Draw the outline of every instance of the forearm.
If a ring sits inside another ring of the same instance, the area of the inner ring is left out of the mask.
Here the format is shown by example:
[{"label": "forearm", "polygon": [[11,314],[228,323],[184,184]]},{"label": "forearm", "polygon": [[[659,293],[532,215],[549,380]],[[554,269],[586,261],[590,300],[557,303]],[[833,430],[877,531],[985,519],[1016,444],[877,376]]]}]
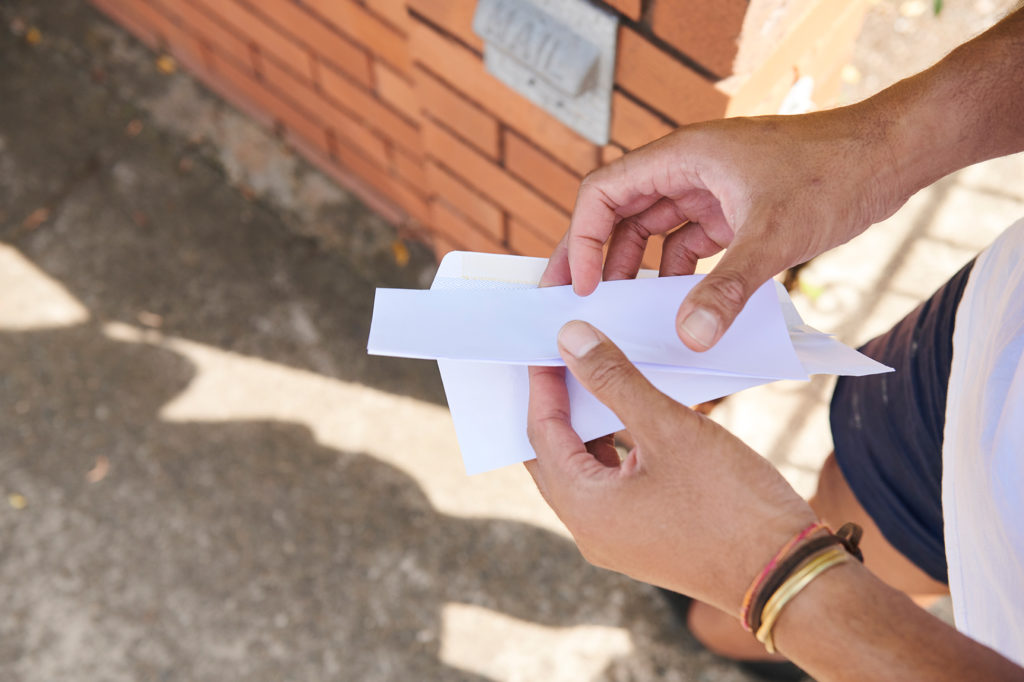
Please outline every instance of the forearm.
[{"label": "forearm", "polygon": [[822,574],[786,606],[774,628],[774,641],[780,650],[819,680],[911,679],[944,680],[982,679],[995,681],[1024,679],[1024,671],[990,649],[966,637],[917,606],[904,594],[885,585],[860,564],[849,562]]},{"label": "forearm", "polygon": [[879,161],[887,184],[902,196],[894,197],[900,203],[912,194],[949,173],[978,162],[1024,150],[1024,10],[1017,10],[990,30],[961,46],[928,70],[898,83],[854,107],[864,113],[865,135],[877,136],[886,148]]}]

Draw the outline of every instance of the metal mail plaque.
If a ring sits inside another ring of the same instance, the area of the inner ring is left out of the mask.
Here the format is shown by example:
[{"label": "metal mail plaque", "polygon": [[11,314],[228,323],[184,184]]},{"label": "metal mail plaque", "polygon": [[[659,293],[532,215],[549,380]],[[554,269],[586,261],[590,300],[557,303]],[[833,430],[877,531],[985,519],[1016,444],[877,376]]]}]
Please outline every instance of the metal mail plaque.
[{"label": "metal mail plaque", "polygon": [[474,31],[485,41],[484,62],[491,73],[588,139],[598,144],[606,144],[608,139],[618,17],[614,14],[596,7],[583,0],[479,0],[473,22]]}]

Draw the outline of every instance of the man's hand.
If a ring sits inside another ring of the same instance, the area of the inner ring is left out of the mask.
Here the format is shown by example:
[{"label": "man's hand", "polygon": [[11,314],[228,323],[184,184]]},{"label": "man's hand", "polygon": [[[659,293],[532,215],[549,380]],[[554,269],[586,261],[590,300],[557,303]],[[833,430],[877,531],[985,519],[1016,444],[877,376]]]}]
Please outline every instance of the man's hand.
[{"label": "man's hand", "polygon": [[684,127],[591,173],[581,184],[567,237],[553,255],[550,270],[558,273],[559,284],[572,282],[578,294],[589,295],[602,279],[623,279],[636,276],[648,237],[671,231],[664,244],[660,275],[693,274],[697,261],[729,247],[719,264],[688,296],[678,312],[677,327],[681,340],[697,352],[716,344],[758,286],[775,274],[852,238],[871,224],[892,214],[909,196],[898,189],[885,128],[867,105],[802,116],[723,120]]},{"label": "man's hand", "polygon": [[814,520],[813,512],[770,464],[717,424],[674,401],[654,388],[605,336],[584,322],[569,322],[559,334],[560,354],[579,381],[618,415],[636,439],[637,446],[622,462],[607,437],[585,445],[571,428],[563,368],[530,368],[529,436],[538,460],[526,464],[544,497],[571,531],[583,555],[592,563],[690,595],[731,612],[738,612],[743,593],[758,571],[791,536]]},{"label": "man's hand", "polygon": [[[558,335],[561,355],[580,382],[617,413],[637,441],[637,446],[621,463],[609,437],[585,445],[571,428],[563,368],[530,368],[529,435],[538,458],[526,465],[543,495],[571,532],[584,556],[594,564],[685,594],[737,615],[744,590],[784,542],[815,520],[813,512],[768,462],[713,422],[675,402],[651,386],[607,338],[583,322],[569,322]],[[991,650],[963,636],[869,573],[860,563],[850,562],[824,573],[789,603],[774,628],[778,649],[819,680],[906,679],[951,680],[1020,680],[1024,671]]]},{"label": "man's hand", "polygon": [[693,350],[705,350],[716,343],[760,284],[776,274],[844,242],[898,210],[910,195],[950,172],[985,159],[1024,150],[1024,10],[1019,10],[979,37],[963,45],[933,67],[858,104],[808,115],[729,119],[686,126],[588,175],[581,185],[567,235],[552,256],[547,275],[556,284],[572,283],[579,294],[590,294],[601,279],[625,279],[636,275],[648,236],[667,232],[660,270],[662,275],[691,274],[698,260],[728,248],[718,265],[684,300],[676,319],[680,339]]}]

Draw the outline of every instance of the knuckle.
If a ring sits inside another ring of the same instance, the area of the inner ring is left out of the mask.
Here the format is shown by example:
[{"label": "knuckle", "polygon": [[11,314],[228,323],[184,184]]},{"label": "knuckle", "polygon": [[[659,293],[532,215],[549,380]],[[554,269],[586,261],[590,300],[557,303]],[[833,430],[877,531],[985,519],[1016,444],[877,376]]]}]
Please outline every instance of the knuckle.
[{"label": "knuckle", "polygon": [[663,245],[663,252],[669,252],[686,261],[696,263],[700,257],[697,253],[686,241],[686,233],[678,229],[665,238]]},{"label": "knuckle", "polygon": [[535,451],[543,447],[545,443],[546,436],[550,428],[558,422],[567,422],[569,419],[569,415],[565,410],[559,409],[547,416],[537,419],[528,419],[527,428],[527,434],[529,442]]},{"label": "knuckle", "polygon": [[587,375],[589,387],[594,394],[603,394],[615,390],[627,382],[630,377],[631,368],[619,358],[603,352],[593,363],[589,369]]},{"label": "knuckle", "polygon": [[747,298],[747,283],[739,273],[722,273],[713,276],[709,274],[709,284],[718,300],[724,303],[731,310],[737,311],[745,305]]},{"label": "knuckle", "polygon": [[620,221],[620,225],[626,230],[634,234],[641,240],[645,242],[651,235],[650,230],[640,221],[634,216],[630,216]]},{"label": "knuckle", "polygon": [[606,184],[609,172],[608,167],[593,170],[582,180],[577,193],[577,206],[584,202],[594,202],[602,205],[610,211],[614,212],[620,205],[606,192]]},{"label": "knuckle", "polygon": [[603,174],[600,168],[587,174],[581,181],[577,193],[578,197],[590,198],[594,197],[601,198],[605,197],[601,185]]}]

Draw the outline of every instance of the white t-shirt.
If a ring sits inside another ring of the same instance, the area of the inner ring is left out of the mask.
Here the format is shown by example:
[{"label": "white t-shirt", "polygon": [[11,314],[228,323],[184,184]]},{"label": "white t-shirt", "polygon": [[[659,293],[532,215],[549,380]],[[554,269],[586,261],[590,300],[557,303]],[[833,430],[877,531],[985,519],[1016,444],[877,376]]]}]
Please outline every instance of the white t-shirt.
[{"label": "white t-shirt", "polygon": [[979,256],[970,274],[956,316],[950,377],[948,386],[943,451],[942,501],[949,584],[957,629],[1024,666],[1024,219],[1014,224]]}]

